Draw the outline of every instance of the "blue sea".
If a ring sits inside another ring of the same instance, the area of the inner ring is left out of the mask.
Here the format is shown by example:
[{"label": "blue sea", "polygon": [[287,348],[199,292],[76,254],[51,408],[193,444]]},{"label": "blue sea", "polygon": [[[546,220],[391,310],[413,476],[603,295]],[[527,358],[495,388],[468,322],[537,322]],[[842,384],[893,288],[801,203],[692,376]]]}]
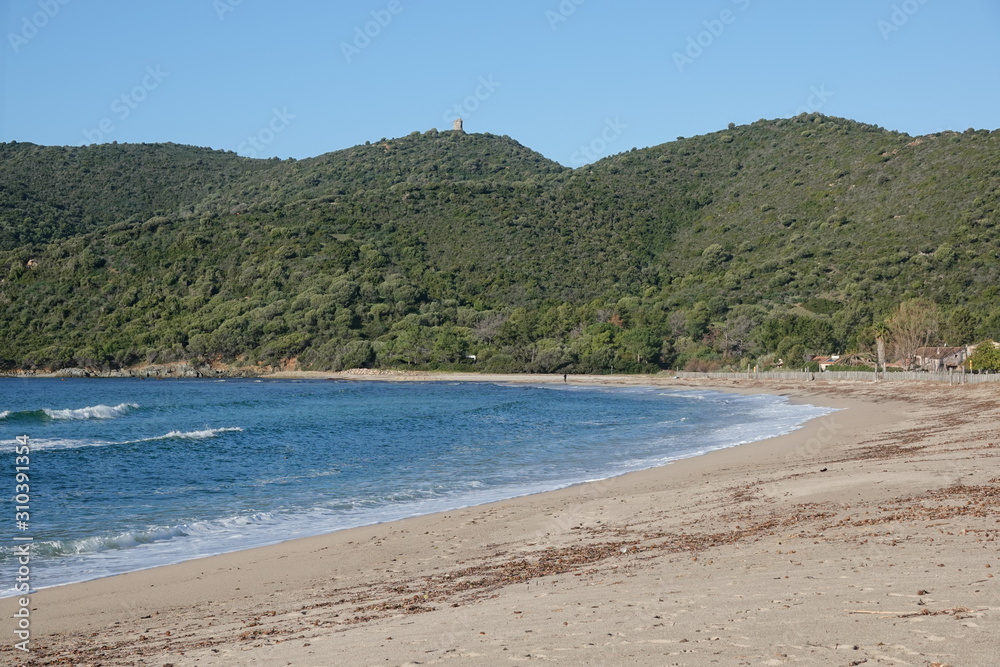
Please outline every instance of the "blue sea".
[{"label": "blue sea", "polygon": [[[32,537],[31,586],[38,589],[365,525],[545,491],[661,465],[686,457],[787,433],[830,410],[771,396],[742,396],[706,391],[670,391],[659,388],[608,388],[436,382],[411,383],[263,380],[196,380],[0,379],[0,487],[6,508],[0,550],[0,596],[12,595],[17,568],[13,536]],[[15,437],[24,435],[30,438],[30,519],[25,531],[15,527]]]}]

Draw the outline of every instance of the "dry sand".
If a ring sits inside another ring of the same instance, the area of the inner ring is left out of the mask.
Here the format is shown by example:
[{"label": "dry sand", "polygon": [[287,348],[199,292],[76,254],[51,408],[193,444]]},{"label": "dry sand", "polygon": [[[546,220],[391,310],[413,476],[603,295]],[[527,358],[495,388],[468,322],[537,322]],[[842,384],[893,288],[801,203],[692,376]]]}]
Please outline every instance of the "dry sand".
[{"label": "dry sand", "polygon": [[[1000,387],[950,387],[912,383],[872,384],[710,383],[647,378],[573,379],[580,382],[708,388],[789,395],[800,401],[845,408],[784,437],[731,449],[596,483],[457,511],[383,524],[38,592],[32,596],[32,652],[25,657],[6,638],[0,659],[6,665],[487,665],[543,663],[574,665],[940,665],[993,667],[1000,664],[1000,596],[994,574],[1000,571]],[[14,599],[0,600],[0,614],[13,632]],[[429,379],[414,374],[385,379]]]}]

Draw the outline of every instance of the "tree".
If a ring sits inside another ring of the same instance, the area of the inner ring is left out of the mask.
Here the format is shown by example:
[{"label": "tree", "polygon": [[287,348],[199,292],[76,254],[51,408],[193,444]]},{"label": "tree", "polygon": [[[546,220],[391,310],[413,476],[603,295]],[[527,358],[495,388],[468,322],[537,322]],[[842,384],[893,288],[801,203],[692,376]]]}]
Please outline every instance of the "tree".
[{"label": "tree", "polygon": [[506,321],[506,316],[501,313],[491,312],[482,317],[474,326],[474,336],[487,344],[491,345],[498,334],[501,328]]},{"label": "tree", "polygon": [[886,341],[891,334],[889,328],[884,322],[880,322],[872,327],[872,332],[875,338],[877,350],[877,360],[876,371],[882,370],[883,374],[886,370]]},{"label": "tree", "polygon": [[721,244],[712,244],[705,248],[702,254],[702,266],[705,271],[713,271],[731,259],[731,255],[727,252]]},{"label": "tree", "polygon": [[716,342],[717,347],[721,350],[724,358],[739,357],[746,352],[750,344],[750,334],[756,324],[749,316],[741,315],[732,317],[719,327]]},{"label": "tree", "polygon": [[985,341],[977,345],[975,352],[967,361],[967,367],[971,370],[1000,372],[1000,347],[998,347],[991,341]]},{"label": "tree", "polygon": [[687,317],[684,311],[678,310],[670,312],[667,318],[667,325],[670,336],[674,339],[687,335]]},{"label": "tree", "polygon": [[435,361],[439,363],[450,363],[462,361],[468,349],[468,339],[465,331],[448,324],[437,328],[433,346],[433,356]]},{"label": "tree", "polygon": [[662,338],[650,329],[634,329],[618,333],[616,340],[623,356],[630,360],[634,358],[636,364],[654,362],[662,346]]},{"label": "tree", "polygon": [[894,313],[886,322],[894,346],[895,354],[908,366],[913,362],[917,348],[929,346],[936,337],[939,329],[939,321],[940,317],[938,305],[927,299],[911,299],[900,304]]},{"label": "tree", "polygon": [[947,345],[966,345],[974,342],[977,325],[976,318],[968,308],[960,307],[951,311],[942,325],[943,337]]}]

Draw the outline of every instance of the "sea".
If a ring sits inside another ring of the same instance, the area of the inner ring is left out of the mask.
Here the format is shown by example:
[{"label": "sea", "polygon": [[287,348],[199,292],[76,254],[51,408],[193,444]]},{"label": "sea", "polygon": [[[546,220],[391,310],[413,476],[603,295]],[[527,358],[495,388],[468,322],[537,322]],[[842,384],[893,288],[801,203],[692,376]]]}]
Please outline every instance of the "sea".
[{"label": "sea", "polygon": [[[766,395],[743,396],[709,391],[493,383],[258,380],[6,379],[0,379],[0,495],[4,500],[0,524],[0,597],[18,592],[19,557],[30,543],[30,589],[36,590],[325,533],[552,490],[666,464],[676,460],[788,433],[831,410]],[[18,438],[27,435],[28,459],[17,459]]]}]

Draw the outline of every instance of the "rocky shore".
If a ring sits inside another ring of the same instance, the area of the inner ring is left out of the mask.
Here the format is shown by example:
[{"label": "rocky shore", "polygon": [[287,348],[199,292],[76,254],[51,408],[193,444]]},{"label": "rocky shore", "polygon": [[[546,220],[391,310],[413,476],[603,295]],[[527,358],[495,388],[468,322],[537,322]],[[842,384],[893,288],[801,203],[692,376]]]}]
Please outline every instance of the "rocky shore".
[{"label": "rocky shore", "polygon": [[1,374],[5,377],[38,378],[142,378],[157,379],[180,378],[236,378],[259,377],[275,370],[268,367],[233,367],[193,366],[187,363],[168,364],[146,365],[122,369],[104,370],[85,368],[67,368],[56,371],[38,370],[16,370]]}]

